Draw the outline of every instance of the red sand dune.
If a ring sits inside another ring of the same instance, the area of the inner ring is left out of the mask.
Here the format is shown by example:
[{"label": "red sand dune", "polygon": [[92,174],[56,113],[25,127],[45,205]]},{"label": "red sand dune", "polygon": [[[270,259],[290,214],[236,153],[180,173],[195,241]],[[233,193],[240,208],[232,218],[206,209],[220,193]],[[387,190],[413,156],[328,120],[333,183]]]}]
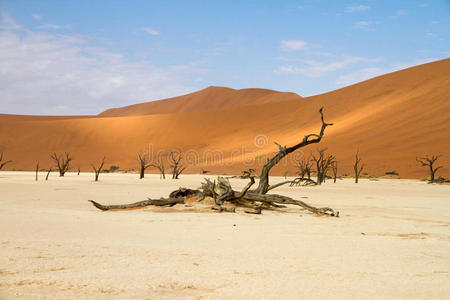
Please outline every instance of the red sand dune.
[{"label": "red sand dune", "polygon": [[163,100],[149,102],[122,107],[109,109],[97,115],[103,117],[132,116],[155,114],[163,114],[187,112],[200,111],[206,111],[259,104],[300,99],[302,98],[295,93],[281,92],[265,89],[243,89],[239,90],[223,87],[211,87],[189,94]]},{"label": "red sand dune", "polygon": [[[339,173],[350,173],[354,154],[358,150],[366,166],[365,171],[370,174],[382,175],[387,171],[397,170],[402,178],[418,178],[427,176],[427,170],[417,165],[414,157],[429,154],[444,154],[439,163],[445,167],[438,173],[450,178],[450,58],[388,74],[341,89],[312,97],[302,98],[294,94],[254,89],[237,91],[223,88],[209,88],[189,95],[107,111],[96,117],[82,118],[23,118],[0,115],[0,147],[8,159],[15,160],[6,169],[33,169],[38,159],[42,168],[50,167],[49,153],[68,151],[74,154],[73,168],[81,166],[82,170],[90,170],[90,162],[96,162],[106,155],[107,161],[106,166],[118,165],[123,169],[137,169],[136,154],[141,151],[150,149],[154,158],[159,151],[165,155],[174,148],[183,151],[185,161],[189,161],[187,172],[196,173],[203,169],[216,173],[239,173],[242,169],[252,167],[260,168],[264,161],[264,156],[276,150],[275,141],[283,145],[292,145],[301,139],[305,134],[317,132],[320,128],[318,109],[324,105],[326,121],[336,124],[327,129],[324,140],[319,144],[307,147],[284,160],[277,168],[275,174],[295,175],[295,160],[309,155],[311,151],[326,147],[339,159]],[[239,95],[232,98],[229,94]]]}]

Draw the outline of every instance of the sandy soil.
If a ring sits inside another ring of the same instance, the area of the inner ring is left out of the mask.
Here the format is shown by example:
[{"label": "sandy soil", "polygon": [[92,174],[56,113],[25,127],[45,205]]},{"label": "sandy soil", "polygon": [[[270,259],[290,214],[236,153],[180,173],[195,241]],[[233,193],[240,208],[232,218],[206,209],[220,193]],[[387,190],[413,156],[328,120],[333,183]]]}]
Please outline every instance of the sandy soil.
[{"label": "sandy soil", "polygon": [[[163,196],[180,186],[197,187],[202,175],[184,175],[179,181],[169,180],[162,181],[154,174],[140,181],[134,174],[102,174],[99,182],[93,182],[93,174],[67,174],[65,178],[50,176],[49,181],[35,182],[32,172],[0,172],[0,299],[76,298],[81,299],[289,299],[293,298],[316,299],[330,298],[355,299],[448,299],[450,295],[450,186],[437,186],[411,180],[363,180],[357,185],[346,179],[335,184],[327,183],[322,187],[279,188],[278,193],[297,197],[316,205],[326,205],[340,210],[341,218],[317,217],[295,208],[286,213],[266,212],[262,215],[203,213],[194,212],[188,207],[176,207],[172,210],[153,208],[115,212],[100,212],[86,200],[94,199],[102,203],[123,203]],[[238,188],[246,184],[246,180],[233,180],[232,185]],[[272,182],[283,180],[273,177]]]}]

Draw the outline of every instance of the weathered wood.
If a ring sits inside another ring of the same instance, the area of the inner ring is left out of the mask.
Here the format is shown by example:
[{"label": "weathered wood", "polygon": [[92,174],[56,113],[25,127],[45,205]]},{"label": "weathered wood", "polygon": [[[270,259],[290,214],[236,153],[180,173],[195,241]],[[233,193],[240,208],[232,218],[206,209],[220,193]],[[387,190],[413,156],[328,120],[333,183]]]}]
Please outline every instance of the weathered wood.
[{"label": "weathered wood", "polygon": [[425,157],[420,157],[422,158],[416,157],[416,161],[421,164],[421,165],[429,168],[430,176],[430,178],[429,183],[433,183],[436,181],[435,178],[435,174],[442,166],[435,167],[434,164],[441,155],[434,156],[428,157],[428,155]]},{"label": "weathered wood", "polygon": [[38,177],[39,167],[39,160],[36,165],[35,174],[35,181],[38,181]]},{"label": "weathered wood", "polygon": [[177,153],[177,156],[175,156],[175,152],[173,150],[170,154],[169,158],[171,162],[172,174],[172,179],[178,179],[180,174],[187,168],[183,166],[182,166],[180,162],[182,158],[182,157],[181,153]]},{"label": "weathered wood", "polygon": [[93,164],[91,162],[91,166],[94,171],[95,175],[95,180],[97,183],[99,176],[99,175],[101,172],[103,168],[106,157],[103,157],[103,158],[99,166],[100,167],[97,167]]},{"label": "weathered wood", "polygon": [[148,198],[148,200],[141,201],[129,204],[109,205],[104,205],[97,202],[93,200],[87,200],[89,201],[97,208],[104,211],[111,210],[119,210],[126,209],[139,208],[152,205],[155,206],[169,206],[171,207],[177,204],[183,204],[184,202],[184,198],[170,198],[152,199]]},{"label": "weathered wood", "polygon": [[3,161],[3,152],[1,152],[0,155],[0,170],[7,164],[12,162],[12,160]]},{"label": "weathered wood", "polygon": [[47,173],[46,176],[45,180],[47,181],[49,177],[50,172],[51,174],[52,169],[50,168]]},{"label": "weathered wood", "polygon": [[140,179],[143,179],[145,175],[145,170],[152,165],[150,163],[149,165],[147,158],[146,159],[145,154],[138,153],[138,159],[140,166]]},{"label": "weathered wood", "polygon": [[269,186],[269,173],[272,168],[277,164],[287,155],[295,151],[300,148],[316,143],[320,142],[324,134],[326,127],[334,124],[330,123],[325,123],[323,113],[323,108],[320,108],[319,112],[321,116],[322,127],[319,134],[309,134],[305,136],[301,142],[295,145],[290,147],[282,146],[277,144],[279,148],[279,152],[275,156],[268,160],[266,164],[263,167],[260,176],[259,184],[255,191],[258,193],[263,194],[267,193]]},{"label": "weathered wood", "polygon": [[157,164],[152,164],[150,165],[158,169],[160,173],[160,179],[165,179],[165,169],[164,164],[162,160],[163,159],[160,159]]},{"label": "weathered wood", "polygon": [[360,174],[363,169],[365,165],[364,164],[360,165],[361,159],[359,156],[359,151],[357,151],[355,157],[355,162],[353,167],[354,169],[355,179],[355,183],[358,183],[359,181]]},{"label": "weathered wood", "polygon": [[59,172],[60,177],[64,177],[65,173],[70,169],[70,162],[74,159],[70,156],[70,152],[66,152],[63,154],[57,155],[55,151],[54,153],[50,155],[51,159],[53,159]]}]

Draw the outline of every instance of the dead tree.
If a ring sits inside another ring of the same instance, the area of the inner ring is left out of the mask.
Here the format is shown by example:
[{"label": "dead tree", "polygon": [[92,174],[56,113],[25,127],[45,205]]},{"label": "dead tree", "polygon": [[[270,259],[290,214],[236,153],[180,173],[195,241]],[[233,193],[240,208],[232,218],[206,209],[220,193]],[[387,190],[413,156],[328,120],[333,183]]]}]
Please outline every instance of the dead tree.
[{"label": "dead tree", "polygon": [[[271,168],[274,166],[284,157],[295,150],[313,143],[318,143],[322,138],[326,127],[333,124],[324,123],[323,110],[320,109],[322,124],[320,134],[312,134],[306,135],[300,143],[291,147],[283,147],[279,145],[279,153],[267,161],[262,170],[258,188],[254,190],[249,190],[255,182],[255,176],[250,174],[247,178],[251,181],[240,191],[234,191],[231,186],[227,178],[221,177],[217,177],[217,182],[206,179],[197,190],[189,190],[189,197],[196,197],[198,202],[205,201],[208,197],[212,202],[211,209],[220,212],[235,212],[237,207],[247,209],[243,212],[258,214],[264,209],[274,209],[286,207],[283,205],[297,205],[310,212],[320,215],[339,216],[339,212],[327,207],[320,208],[309,205],[302,201],[293,199],[286,196],[275,194],[267,194],[267,192],[291,181],[286,181],[270,186],[268,176]],[[179,193],[180,189],[171,193],[168,198],[162,198],[157,200],[151,199],[130,204],[122,205],[103,205],[92,200],[89,200],[94,206],[101,210],[122,209],[141,207],[150,205],[165,206],[172,206],[179,203],[183,203],[188,196],[184,193]]]},{"label": "dead tree", "polygon": [[157,164],[152,164],[150,165],[158,169],[160,173],[160,179],[165,179],[165,169],[164,164],[162,160],[163,159],[160,159]]},{"label": "dead tree", "polygon": [[316,165],[317,177],[317,184],[322,184],[326,179],[327,173],[331,166],[333,161],[335,160],[335,156],[329,155],[325,156],[325,151],[328,149],[321,149],[323,150],[318,150],[318,155],[316,156],[312,154],[311,154]]},{"label": "dead tree", "polygon": [[334,160],[331,164],[331,166],[333,174],[333,182],[336,183],[337,177],[338,168],[338,164],[337,160]]},{"label": "dead tree", "polygon": [[95,180],[97,183],[99,175],[101,172],[104,165],[104,164],[106,157],[103,157],[103,158],[99,166],[100,167],[97,167],[93,164],[91,162],[91,167],[93,168],[95,175]]},{"label": "dead tree", "polygon": [[59,172],[60,176],[60,177],[64,177],[65,173],[70,169],[70,163],[73,159],[70,155],[70,153],[68,152],[58,155],[57,155],[55,151],[54,153],[49,156],[54,160],[54,161]]},{"label": "dead tree", "polygon": [[311,170],[313,163],[314,162],[310,159],[299,160],[298,163],[297,167],[300,171],[298,173],[299,177],[302,179],[306,178],[305,177],[306,174],[307,178],[307,179],[311,179]]},{"label": "dead tree", "polygon": [[36,166],[35,173],[35,180],[38,181],[38,177],[39,167],[39,161],[38,161]]},{"label": "dead tree", "polygon": [[78,176],[80,175],[80,170],[81,172],[80,167],[78,167],[77,177]]},{"label": "dead tree", "polygon": [[51,174],[52,169],[50,168],[47,173],[46,176],[45,180],[47,181],[49,177],[50,172]]},{"label": "dead tree", "polygon": [[[207,178],[198,190],[190,190],[190,197],[193,193],[199,202],[203,201],[208,197],[213,199],[213,203],[210,209],[220,212],[236,212],[236,208],[241,207],[245,209],[251,208],[244,213],[260,214],[263,209],[283,208],[287,204],[299,206],[308,211],[320,215],[339,216],[339,213],[328,207],[323,207],[319,208],[311,206],[302,201],[293,199],[285,196],[273,194],[261,194],[250,191],[250,187],[255,183],[254,177],[250,177],[250,182],[239,192],[233,190],[228,180],[223,177],[218,177],[217,181],[212,182]],[[121,205],[104,205],[92,200],[89,200],[95,207],[103,211],[110,210],[116,210],[142,207],[151,205],[158,206],[172,206],[185,203],[186,197],[175,195],[180,190],[175,190],[168,198],[150,199],[129,204]]]},{"label": "dead tree", "polygon": [[182,158],[181,153],[178,153],[177,157],[173,151],[170,154],[171,167],[172,171],[172,179],[178,179],[180,174],[184,171],[186,167],[183,167],[180,163],[180,162]]},{"label": "dead tree", "polygon": [[139,153],[138,155],[138,159],[140,166],[140,177],[138,178],[142,179],[144,178],[145,172],[146,169],[152,165],[148,162],[148,161],[144,154]]},{"label": "dead tree", "polygon": [[4,152],[0,153],[0,170],[7,164],[12,162],[12,160],[4,161],[3,160],[3,153]]},{"label": "dead tree", "polygon": [[359,151],[356,152],[354,167],[353,165],[355,176],[355,183],[358,183],[360,174],[363,169],[365,165],[364,164],[360,164],[361,162],[361,158],[359,156]]},{"label": "dead tree", "polygon": [[427,183],[433,183],[436,181],[435,178],[436,171],[443,167],[441,166],[435,167],[434,164],[437,160],[438,158],[442,156],[443,155],[431,156],[431,158],[427,156],[425,157],[416,157],[416,161],[422,165],[420,166],[424,166],[429,168],[430,176],[429,182]]},{"label": "dead tree", "polygon": [[320,142],[324,134],[326,127],[334,124],[330,123],[325,123],[323,113],[323,108],[320,108],[319,112],[321,116],[321,120],[322,124],[321,129],[319,134],[309,134],[305,136],[302,141],[295,145],[290,147],[282,146],[276,143],[279,149],[279,151],[273,158],[269,159],[262,169],[260,176],[259,184],[255,191],[257,193],[262,194],[266,194],[270,190],[269,179],[269,173],[272,167],[279,163],[285,156],[297,150],[306,146]]}]

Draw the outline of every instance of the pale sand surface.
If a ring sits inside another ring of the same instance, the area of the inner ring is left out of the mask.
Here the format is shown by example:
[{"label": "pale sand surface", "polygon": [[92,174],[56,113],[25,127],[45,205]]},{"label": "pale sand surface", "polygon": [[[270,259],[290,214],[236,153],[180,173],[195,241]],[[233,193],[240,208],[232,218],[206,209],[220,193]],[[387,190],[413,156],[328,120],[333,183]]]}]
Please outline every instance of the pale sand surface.
[{"label": "pale sand surface", "polygon": [[[116,212],[100,212],[86,200],[94,199],[102,203],[119,203],[143,200],[147,197],[160,197],[181,186],[197,188],[203,175],[185,175],[179,180],[160,180],[156,174],[139,181],[136,174],[101,174],[100,182],[94,183],[92,174],[67,174],[65,178],[59,178],[53,173],[48,181],[35,182],[32,172],[0,172],[0,299],[7,299],[132,299],[293,299],[316,299],[331,298],[354,299],[450,299],[450,186],[438,186],[412,180],[362,180],[357,186],[349,179],[319,187],[277,188],[276,192],[304,200],[314,205],[325,205],[340,210],[341,218],[316,217],[297,208],[286,213],[264,211],[262,215],[228,214],[188,212],[167,213],[168,209],[149,208]],[[247,184],[246,180],[231,180],[236,189]],[[284,179],[273,177],[273,183]]]}]

